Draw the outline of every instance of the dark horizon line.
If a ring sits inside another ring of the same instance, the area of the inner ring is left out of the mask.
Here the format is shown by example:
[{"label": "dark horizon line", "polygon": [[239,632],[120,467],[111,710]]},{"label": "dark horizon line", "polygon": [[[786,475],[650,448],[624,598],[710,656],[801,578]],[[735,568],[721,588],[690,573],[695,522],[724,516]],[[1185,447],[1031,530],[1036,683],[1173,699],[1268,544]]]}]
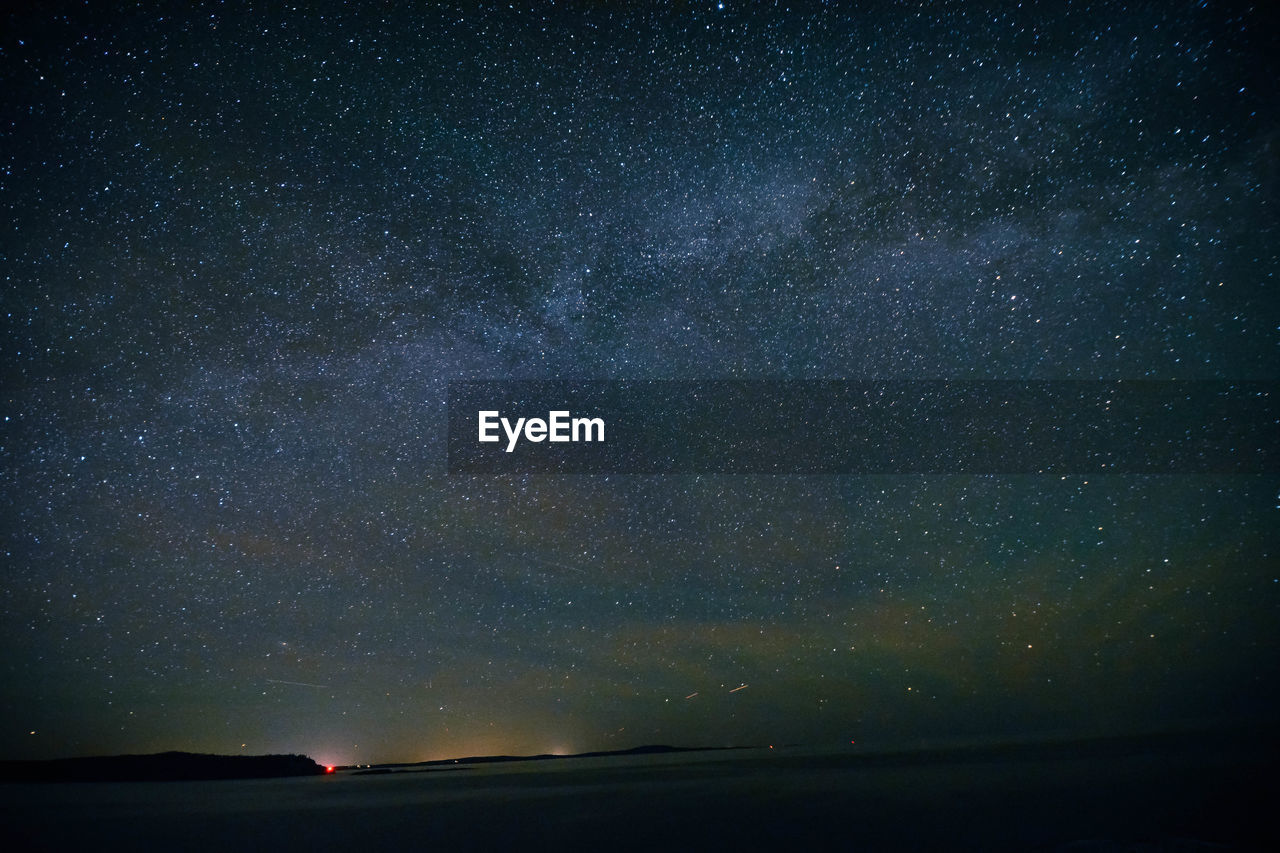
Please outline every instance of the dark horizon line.
[{"label": "dark horizon line", "polygon": [[[1016,733],[992,732],[945,737],[931,736],[905,737],[892,740],[883,737],[866,739],[862,743],[873,747],[877,755],[925,751],[952,751],[981,747],[1155,739],[1219,733],[1237,735],[1267,733],[1280,738],[1280,728],[1270,719],[1260,716],[1176,720],[1146,729],[1122,731],[1084,731],[1060,729]],[[504,761],[522,761],[670,752],[721,751],[778,748],[819,748],[847,745],[844,741],[824,740],[815,742],[795,742],[723,745],[677,746],[666,744],[642,744],[632,747],[567,754],[542,753],[525,755],[486,755],[411,761],[397,761],[361,764],[316,765],[338,769],[410,767],[466,763],[488,763]],[[28,759],[0,759],[0,767],[48,765],[68,762],[175,757],[232,759],[303,758],[315,760],[305,753],[272,752],[249,755],[196,752],[189,750],[172,749],[151,753],[121,753]]]},{"label": "dark horizon line", "polygon": [[473,756],[428,760],[416,762],[391,762],[372,764],[337,765],[337,769],[388,769],[400,767],[413,767],[468,764],[537,761],[558,759],[677,753],[707,751],[722,751],[762,748],[748,745],[724,746],[696,746],[690,747],[661,744],[648,744],[623,749],[601,750],[567,754],[543,753],[528,755],[505,755]]},{"label": "dark horizon line", "polygon": [[88,782],[197,781],[320,775],[334,772],[334,767],[319,764],[304,754],[225,755],[179,751],[168,751],[159,753],[0,761],[0,782],[62,783],[67,782]]},{"label": "dark horizon line", "polygon": [[[1240,740],[1272,742],[1272,748],[1280,751],[1280,730],[1268,719],[1251,719],[1185,721],[1143,731],[1113,732],[1075,732],[1064,730],[1013,735],[1005,733],[943,739],[922,737],[913,742],[874,740],[863,744],[869,748],[859,751],[864,759],[896,759],[909,756],[938,757],[949,755],[960,756],[990,752],[1014,752],[1039,748],[1060,749],[1071,747],[1094,749],[1126,744],[1136,747],[1157,746],[1162,743],[1199,743],[1198,739],[1209,738],[1211,744]],[[384,770],[394,772],[394,768],[433,767],[580,758],[696,752],[850,747],[858,744],[852,742],[791,743],[688,747],[652,744],[613,750],[600,750],[561,755],[553,754],[472,756],[421,761],[336,765],[337,770]]]}]

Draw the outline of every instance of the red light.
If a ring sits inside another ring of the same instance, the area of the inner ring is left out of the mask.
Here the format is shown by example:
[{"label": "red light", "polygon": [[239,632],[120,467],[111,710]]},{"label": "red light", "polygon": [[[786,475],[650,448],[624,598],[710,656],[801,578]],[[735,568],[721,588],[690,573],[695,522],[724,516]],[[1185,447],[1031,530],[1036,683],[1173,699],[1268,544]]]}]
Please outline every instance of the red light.
[{"label": "red light", "polygon": [[325,774],[331,774],[335,772],[335,766],[325,766]]}]

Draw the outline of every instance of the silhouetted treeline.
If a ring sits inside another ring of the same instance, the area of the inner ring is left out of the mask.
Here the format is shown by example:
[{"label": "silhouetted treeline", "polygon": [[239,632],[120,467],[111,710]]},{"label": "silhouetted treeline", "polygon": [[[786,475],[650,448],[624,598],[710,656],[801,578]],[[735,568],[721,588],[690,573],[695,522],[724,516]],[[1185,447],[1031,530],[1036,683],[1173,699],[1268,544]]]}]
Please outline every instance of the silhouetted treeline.
[{"label": "silhouetted treeline", "polygon": [[323,774],[327,770],[304,755],[227,756],[178,752],[168,752],[160,754],[59,759],[43,761],[0,761],[0,780],[14,782],[101,782],[124,781],[168,781],[261,778]]}]

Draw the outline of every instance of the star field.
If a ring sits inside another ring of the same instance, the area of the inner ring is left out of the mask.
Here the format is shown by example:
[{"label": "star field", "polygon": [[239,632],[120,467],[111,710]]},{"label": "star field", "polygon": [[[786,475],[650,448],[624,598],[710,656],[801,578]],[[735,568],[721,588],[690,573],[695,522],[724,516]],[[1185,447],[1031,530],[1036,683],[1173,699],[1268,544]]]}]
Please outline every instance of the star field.
[{"label": "star field", "polygon": [[1187,722],[1274,716],[1279,597],[1275,476],[452,476],[444,468],[445,393],[448,380],[530,378],[1276,379],[1276,43],[1261,8],[1234,4],[792,4],[712,4],[461,4],[406,11],[340,3],[105,10],[64,3],[7,13],[0,32],[0,268],[2,287],[0,752],[11,758],[147,751],[303,752],[327,764],[678,744],[805,743],[1146,730]]}]

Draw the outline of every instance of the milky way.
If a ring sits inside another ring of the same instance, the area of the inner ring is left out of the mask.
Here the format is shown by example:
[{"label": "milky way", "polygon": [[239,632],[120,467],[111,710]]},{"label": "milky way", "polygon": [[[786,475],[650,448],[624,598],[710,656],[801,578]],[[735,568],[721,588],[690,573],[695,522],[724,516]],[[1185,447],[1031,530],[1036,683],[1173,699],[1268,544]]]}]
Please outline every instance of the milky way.
[{"label": "milky way", "polygon": [[635,746],[642,743],[739,744],[1143,731],[1195,721],[1275,716],[1280,604],[1276,476],[458,476],[445,471],[446,383],[459,379],[1276,379],[1277,46],[1261,10],[1209,3],[892,6],[715,4],[486,4],[413,11],[316,3],[299,10],[39,8],[8,14],[0,28],[0,210],[4,332],[0,754],[5,758],[144,751],[302,752],[330,763]]}]

